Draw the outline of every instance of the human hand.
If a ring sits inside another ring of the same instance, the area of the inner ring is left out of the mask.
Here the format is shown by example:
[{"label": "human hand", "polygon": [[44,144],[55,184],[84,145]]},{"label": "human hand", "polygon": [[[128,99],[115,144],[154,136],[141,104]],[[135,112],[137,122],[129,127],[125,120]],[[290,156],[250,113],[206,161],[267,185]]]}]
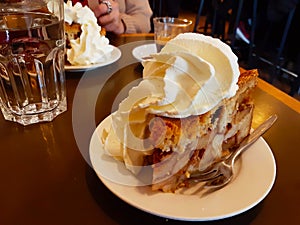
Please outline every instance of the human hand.
[{"label": "human hand", "polygon": [[120,16],[119,5],[117,2],[110,0],[106,0],[108,1],[99,1],[100,4],[93,8],[94,13],[98,20],[98,23],[103,27],[109,32],[113,32],[117,34],[121,34],[125,32],[125,26],[122,21]]}]

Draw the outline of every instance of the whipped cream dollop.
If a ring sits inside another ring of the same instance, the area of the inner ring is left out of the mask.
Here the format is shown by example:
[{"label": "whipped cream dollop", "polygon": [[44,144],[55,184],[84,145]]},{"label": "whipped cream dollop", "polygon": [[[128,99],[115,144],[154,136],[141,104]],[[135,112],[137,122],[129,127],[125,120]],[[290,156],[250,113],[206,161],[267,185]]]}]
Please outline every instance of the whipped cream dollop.
[{"label": "whipped cream dollop", "polygon": [[124,161],[128,169],[136,172],[136,166],[142,165],[144,155],[150,154],[153,150],[153,146],[146,146],[147,141],[143,135],[146,128],[148,126],[147,115],[152,114],[175,118],[184,118],[195,115],[200,115],[205,113],[212,109],[224,99],[234,96],[238,88],[237,82],[240,74],[237,56],[234,54],[229,46],[218,39],[200,34],[192,33],[184,33],[169,41],[159,54],[152,54],[152,59],[143,62],[144,69],[143,74],[143,80],[135,87],[130,90],[128,97],[121,102],[117,111],[112,114],[112,124],[110,128],[104,132],[102,137],[104,148],[108,154]]},{"label": "whipped cream dollop", "polygon": [[100,35],[101,27],[97,23],[97,19],[91,9],[87,6],[82,7],[82,3],[78,2],[73,6],[71,1],[66,2],[68,3],[64,3],[64,16],[65,22],[69,24],[76,23],[81,24],[81,32],[80,37],[74,40],[70,40],[71,49],[67,49],[67,60],[73,65],[86,65],[99,63],[107,61],[110,56],[114,46],[109,45],[109,40],[104,35]]}]

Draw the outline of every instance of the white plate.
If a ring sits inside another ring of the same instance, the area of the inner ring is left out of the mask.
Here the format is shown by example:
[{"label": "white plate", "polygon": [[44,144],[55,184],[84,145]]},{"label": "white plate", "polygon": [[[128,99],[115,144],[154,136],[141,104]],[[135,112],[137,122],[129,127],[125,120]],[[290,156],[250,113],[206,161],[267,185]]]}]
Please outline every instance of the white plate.
[{"label": "white plate", "polygon": [[104,154],[103,147],[100,140],[103,128],[109,127],[111,122],[110,116],[101,122],[93,134],[90,144],[90,157],[93,167],[101,181],[118,197],[134,207],[155,215],[172,219],[191,221],[202,221],[215,220],[225,218],[239,214],[253,207],[263,200],[270,191],[274,183],[276,174],[276,166],[274,157],[271,150],[262,137],[248,149],[241,157],[238,161],[239,169],[239,173],[233,181],[223,188],[213,192],[208,192],[201,187],[202,183],[197,187],[185,190],[181,190],[177,193],[171,193],[153,192],[148,186],[132,186],[120,184],[119,179],[116,183],[111,179],[115,179],[123,178],[127,180],[132,178],[131,182],[135,181],[135,177],[124,167],[123,163],[119,162]]},{"label": "white plate", "polygon": [[113,63],[118,60],[121,56],[121,52],[120,49],[114,46],[112,46],[113,48],[113,52],[112,50],[111,56],[107,61],[95,64],[85,65],[65,65],[65,70],[68,71],[73,72],[77,72],[91,70],[96,68],[105,66]]},{"label": "white plate", "polygon": [[143,57],[146,57],[150,55],[151,54],[157,53],[156,45],[154,44],[144,44],[146,45],[142,45],[134,48],[132,52],[133,56],[139,61],[143,61]]}]

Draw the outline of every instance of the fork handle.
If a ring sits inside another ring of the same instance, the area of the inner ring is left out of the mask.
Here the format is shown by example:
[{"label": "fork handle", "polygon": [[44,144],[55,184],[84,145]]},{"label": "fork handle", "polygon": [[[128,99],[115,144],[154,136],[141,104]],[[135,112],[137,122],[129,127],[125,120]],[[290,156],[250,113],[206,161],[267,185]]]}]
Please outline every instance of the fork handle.
[{"label": "fork handle", "polygon": [[250,146],[272,126],[277,119],[279,117],[275,114],[271,116],[265,121],[261,124],[251,133],[248,136],[242,143],[238,150],[236,151],[230,156],[231,164],[232,165],[237,157],[246,149]]}]

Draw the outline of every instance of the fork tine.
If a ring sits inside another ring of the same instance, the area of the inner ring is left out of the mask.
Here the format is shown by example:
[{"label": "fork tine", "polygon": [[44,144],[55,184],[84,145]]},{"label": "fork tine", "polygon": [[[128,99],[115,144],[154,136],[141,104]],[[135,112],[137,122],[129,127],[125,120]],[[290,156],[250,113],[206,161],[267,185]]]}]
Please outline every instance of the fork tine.
[{"label": "fork tine", "polygon": [[232,179],[232,177],[226,178],[228,177],[226,177],[221,173],[219,174],[214,178],[207,181],[204,186],[206,188],[220,188],[224,186],[229,183]]},{"label": "fork tine", "polygon": [[191,181],[195,182],[199,182],[208,181],[214,179],[218,176],[218,170],[216,169],[212,169],[214,170],[206,171],[208,172],[198,173],[192,174],[190,178],[188,179]]}]

